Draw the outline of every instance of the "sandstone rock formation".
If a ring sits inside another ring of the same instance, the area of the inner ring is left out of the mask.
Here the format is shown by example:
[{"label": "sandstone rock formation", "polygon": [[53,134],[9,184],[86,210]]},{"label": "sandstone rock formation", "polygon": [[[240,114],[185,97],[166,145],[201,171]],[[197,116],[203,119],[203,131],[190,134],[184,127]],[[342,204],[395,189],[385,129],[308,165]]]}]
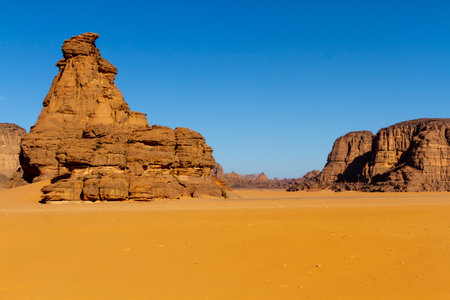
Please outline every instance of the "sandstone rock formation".
[{"label": "sandstone rock formation", "polygon": [[287,189],[287,191],[291,191],[310,190],[318,190],[320,189],[317,182],[318,182],[317,179],[321,172],[318,170],[314,170],[307,172],[303,177],[299,178],[291,179],[288,184]]},{"label": "sandstone rock formation", "polygon": [[347,181],[356,182],[364,179],[361,177],[362,171],[364,167],[370,159],[373,135],[371,131],[358,131],[356,132],[351,132],[337,139],[334,144],[332,150],[328,156],[327,163],[319,176],[319,181],[325,185],[330,185],[337,181]]},{"label": "sandstone rock formation", "polygon": [[0,187],[8,187],[9,185],[8,181],[20,167],[19,158],[20,148],[20,144],[22,137],[26,134],[26,130],[19,126],[14,124],[6,123],[0,123]]},{"label": "sandstone rock formation", "polygon": [[380,130],[373,142],[372,157],[364,171],[364,175],[371,180],[370,190],[375,191],[450,191],[450,119],[418,119],[397,124]]},{"label": "sandstone rock formation", "polygon": [[215,167],[213,169],[211,174],[215,177],[220,179],[224,178],[224,172],[223,168],[220,164],[216,162]]},{"label": "sandstone rock formation", "polygon": [[396,124],[382,129],[374,136],[368,131],[351,132],[337,139],[330,154],[326,165],[321,173],[310,180],[289,185],[289,190],[305,190],[330,188],[336,190],[344,189],[370,191],[450,191],[450,119],[417,119]]},{"label": "sandstone rock formation", "polygon": [[148,200],[156,198],[175,198],[205,194],[216,196],[225,196],[225,191],[211,178],[211,170],[215,164],[211,149],[200,134],[186,128],[171,129],[163,126],[149,126],[145,114],[131,111],[114,82],[117,69],[101,55],[95,44],[98,34],[86,33],[65,41],[62,48],[64,58],[56,63],[59,70],[43,103],[43,108],[36,123],[22,140],[21,149],[21,162],[25,178],[29,183],[51,178],[53,183],[43,188],[43,201],[70,200]]}]

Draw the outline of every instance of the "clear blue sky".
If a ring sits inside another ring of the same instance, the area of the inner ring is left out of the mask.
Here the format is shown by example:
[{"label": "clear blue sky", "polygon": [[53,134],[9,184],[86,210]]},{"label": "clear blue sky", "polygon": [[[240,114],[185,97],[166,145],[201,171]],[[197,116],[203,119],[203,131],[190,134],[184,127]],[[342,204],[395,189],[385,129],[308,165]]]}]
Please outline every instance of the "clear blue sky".
[{"label": "clear blue sky", "polygon": [[0,122],[14,122],[27,129],[36,122],[44,98],[57,71],[55,64],[62,56],[60,48],[64,39],[88,31],[100,33],[97,44],[103,56],[119,68],[116,83],[132,109],[147,113],[150,124],[188,127],[202,133],[213,148],[215,158],[228,171],[236,170],[240,173],[255,173],[263,171],[270,177],[299,177],[309,170],[322,168],[335,139],[349,131],[366,129],[374,131],[397,122],[422,117],[450,117],[450,3],[445,1],[226,1],[22,1],[0,1]]}]

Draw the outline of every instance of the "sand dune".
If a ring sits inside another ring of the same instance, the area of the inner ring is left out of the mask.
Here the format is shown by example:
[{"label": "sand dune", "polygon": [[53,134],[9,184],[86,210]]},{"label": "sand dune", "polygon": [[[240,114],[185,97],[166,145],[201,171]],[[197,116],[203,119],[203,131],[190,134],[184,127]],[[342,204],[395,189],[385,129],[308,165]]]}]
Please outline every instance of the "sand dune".
[{"label": "sand dune", "polygon": [[319,192],[315,193],[274,191],[236,191],[236,197],[228,200],[202,199],[159,201],[144,203],[92,203],[38,204],[40,188],[45,182],[0,192],[0,299],[450,299],[450,274],[447,269],[450,264],[450,193],[416,193],[384,194]]}]

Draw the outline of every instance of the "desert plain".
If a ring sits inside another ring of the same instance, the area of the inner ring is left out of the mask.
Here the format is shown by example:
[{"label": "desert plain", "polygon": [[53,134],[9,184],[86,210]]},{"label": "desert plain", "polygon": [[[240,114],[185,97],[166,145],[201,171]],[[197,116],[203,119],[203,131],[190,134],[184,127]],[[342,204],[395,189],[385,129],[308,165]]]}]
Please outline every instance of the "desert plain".
[{"label": "desert plain", "polygon": [[450,299],[450,193],[441,192],[425,193],[295,192],[260,190],[235,190],[233,197],[227,199],[201,198],[144,202],[99,202],[40,204],[40,189],[46,181],[0,191],[0,299]]}]

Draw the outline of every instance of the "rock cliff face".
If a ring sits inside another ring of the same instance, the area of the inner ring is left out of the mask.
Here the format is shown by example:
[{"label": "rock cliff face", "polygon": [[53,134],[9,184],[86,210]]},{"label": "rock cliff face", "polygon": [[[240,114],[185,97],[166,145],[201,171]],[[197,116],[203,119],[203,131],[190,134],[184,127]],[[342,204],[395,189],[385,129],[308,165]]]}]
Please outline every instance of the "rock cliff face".
[{"label": "rock cliff face", "polygon": [[6,187],[8,181],[19,168],[20,166],[19,160],[20,144],[22,138],[26,133],[25,129],[17,125],[8,123],[0,123],[0,187]]},{"label": "rock cliff face", "polygon": [[371,160],[365,169],[366,176],[371,179],[370,190],[377,191],[450,191],[450,119],[420,119],[404,122],[382,129],[378,132],[373,144]]},{"label": "rock cliff face", "polygon": [[163,126],[149,126],[145,114],[131,111],[114,82],[117,69],[101,56],[95,44],[98,34],[86,33],[65,41],[62,48],[64,58],[56,63],[59,70],[43,103],[43,108],[36,123],[22,140],[21,147],[21,163],[24,173],[24,177],[29,183],[52,178],[52,184],[43,188],[43,201],[70,200],[149,200],[155,198],[175,198],[205,194],[216,196],[224,196],[225,192],[211,177],[211,170],[215,164],[211,149],[200,134],[186,128],[171,129]]},{"label": "rock cliff face", "polygon": [[330,188],[336,190],[344,189],[370,191],[450,191],[450,119],[417,119],[396,124],[382,129],[374,136],[368,131],[351,132],[337,139],[330,154],[326,165],[321,173],[310,180],[291,185],[288,190],[323,189]]},{"label": "rock cliff face", "polygon": [[328,156],[327,163],[319,176],[319,180],[322,185],[331,185],[335,182],[340,181],[344,181],[357,182],[365,179],[362,175],[363,168],[366,165],[370,158],[372,145],[373,133],[369,131],[358,131],[356,132],[351,132],[337,139],[334,144],[332,150]]}]

